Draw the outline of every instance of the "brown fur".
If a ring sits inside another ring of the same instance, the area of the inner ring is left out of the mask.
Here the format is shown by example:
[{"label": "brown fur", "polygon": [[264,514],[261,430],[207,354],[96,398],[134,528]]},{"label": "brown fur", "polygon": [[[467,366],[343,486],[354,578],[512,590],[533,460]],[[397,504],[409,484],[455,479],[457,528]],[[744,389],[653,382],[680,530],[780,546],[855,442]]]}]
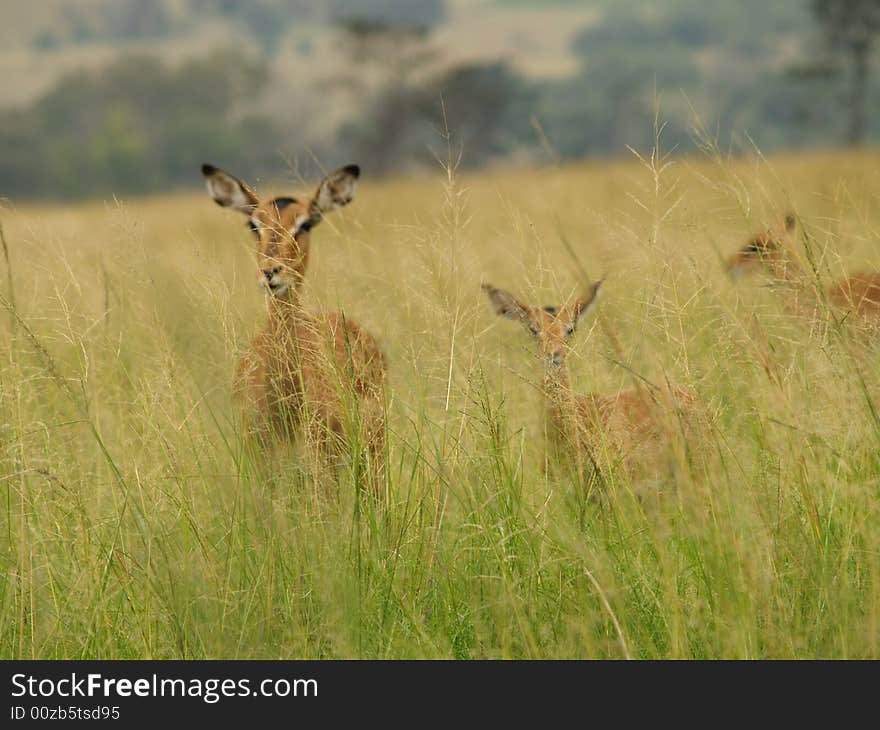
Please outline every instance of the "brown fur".
[{"label": "brown fur", "polygon": [[[792,235],[797,224],[794,215],[788,215],[783,225],[772,228],[755,236],[750,242],[727,260],[726,265],[728,272],[737,277],[764,269],[776,280],[791,286],[794,291],[799,293],[802,289],[810,290],[810,283],[807,276],[788,254],[793,245]],[[837,308],[861,317],[880,320],[880,272],[860,272],[833,284],[825,290],[828,302]],[[812,305],[806,307],[798,298],[790,307],[801,314],[808,308],[810,312],[815,311],[817,302],[815,296]]]},{"label": "brown fur", "polygon": [[662,390],[648,387],[624,390],[611,395],[590,394],[584,395],[567,393],[560,386],[560,380],[567,381],[567,373],[561,380],[557,375],[557,383],[545,382],[545,394],[553,387],[560,388],[549,400],[551,419],[555,424],[564,423],[566,408],[573,406],[579,424],[588,428],[578,439],[587,445],[594,430],[601,429],[618,441],[640,440],[658,437],[658,409],[670,405],[685,411],[689,410],[697,403],[693,391],[674,385],[668,393]]},{"label": "brown fur", "polygon": [[318,223],[326,212],[351,202],[358,171],[353,165],[329,175],[311,198],[300,202],[292,198],[261,201],[250,187],[219,169],[207,165],[202,168],[211,194],[219,204],[243,212],[257,235],[261,283],[267,290],[268,321],[240,362],[236,375],[235,391],[243,407],[248,430],[262,440],[299,440],[303,435],[322,457],[342,453],[355,437],[378,469],[381,465],[385,434],[384,385],[387,369],[384,355],[372,335],[339,312],[315,313],[306,311],[301,302],[301,288],[310,253],[310,228]]},{"label": "brown fur", "polygon": [[520,322],[536,337],[546,367],[542,387],[546,403],[552,452],[572,458],[580,472],[584,461],[592,462],[593,455],[604,440],[610,442],[631,466],[636,461],[645,461],[643,450],[646,441],[655,440],[663,431],[663,414],[670,406],[679,411],[691,411],[697,400],[691,391],[673,386],[668,393],[657,389],[641,388],[622,391],[615,394],[576,394],[570,388],[566,359],[570,348],[569,342],[577,322],[594,304],[601,286],[601,281],[592,285],[588,291],[574,301],[562,307],[539,308],[524,305],[509,293],[489,285],[482,285],[498,314]]},{"label": "brown fur", "polygon": [[844,280],[833,285],[826,290],[829,300],[835,305],[862,315],[875,318],[880,318],[880,272],[862,272],[851,276]]}]

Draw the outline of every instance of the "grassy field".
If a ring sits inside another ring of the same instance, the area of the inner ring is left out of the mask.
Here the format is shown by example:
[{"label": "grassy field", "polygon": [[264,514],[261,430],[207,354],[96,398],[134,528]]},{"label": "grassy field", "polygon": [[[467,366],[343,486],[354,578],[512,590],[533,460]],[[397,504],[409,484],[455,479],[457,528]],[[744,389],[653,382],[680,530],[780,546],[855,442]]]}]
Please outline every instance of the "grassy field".
[{"label": "grassy field", "polygon": [[[316,229],[306,296],[314,308],[342,308],[379,338],[390,362],[388,505],[379,513],[357,495],[351,474],[342,469],[331,489],[318,488],[305,461],[293,452],[254,460],[242,446],[230,393],[236,358],[262,322],[264,307],[244,221],[199,194],[53,207],[7,204],[0,211],[8,252],[0,285],[0,658],[659,658],[878,657],[880,653],[880,365],[855,321],[816,326],[786,314],[783,292],[758,278],[732,284],[719,264],[753,232],[794,206],[806,224],[817,273],[826,283],[855,268],[880,268],[880,153],[727,161],[710,159],[632,162],[377,182],[366,174],[354,203]],[[580,326],[569,363],[578,389],[608,392],[666,379],[695,389],[713,418],[696,443],[672,443],[669,473],[650,480],[629,478],[610,449],[598,454],[609,488],[605,502],[586,501],[577,485],[545,465],[541,365],[524,331],[494,316],[478,285],[485,280],[540,304],[558,304],[599,275],[607,276],[603,300]]]}]

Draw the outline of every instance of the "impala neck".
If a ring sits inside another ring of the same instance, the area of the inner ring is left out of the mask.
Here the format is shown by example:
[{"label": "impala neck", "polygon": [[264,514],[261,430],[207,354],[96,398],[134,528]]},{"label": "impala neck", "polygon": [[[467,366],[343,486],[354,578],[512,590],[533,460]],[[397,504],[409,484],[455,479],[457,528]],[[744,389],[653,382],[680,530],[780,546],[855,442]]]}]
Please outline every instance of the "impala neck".
[{"label": "impala neck", "polygon": [[544,375],[542,383],[542,388],[551,412],[558,412],[570,401],[572,396],[567,365],[564,363],[559,366],[547,366]]},{"label": "impala neck", "polygon": [[772,277],[781,283],[788,284],[803,284],[805,273],[801,267],[794,261],[788,257],[777,260],[767,261],[766,264],[770,272]]},{"label": "impala neck", "polygon": [[304,309],[299,285],[296,289],[290,288],[283,296],[270,295],[266,296],[266,303],[269,326],[276,329],[289,329],[304,317]]}]

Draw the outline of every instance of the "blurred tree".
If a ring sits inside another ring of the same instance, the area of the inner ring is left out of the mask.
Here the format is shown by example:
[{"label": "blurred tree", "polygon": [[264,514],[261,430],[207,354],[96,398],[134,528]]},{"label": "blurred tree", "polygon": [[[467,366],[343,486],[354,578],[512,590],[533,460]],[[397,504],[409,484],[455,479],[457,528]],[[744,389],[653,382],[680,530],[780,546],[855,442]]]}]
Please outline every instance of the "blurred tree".
[{"label": "blurred tree", "polygon": [[239,23],[260,42],[262,48],[271,55],[277,51],[286,32],[294,25],[311,22],[326,15],[326,0],[188,0],[191,12],[200,17],[209,17],[214,14],[222,15]]},{"label": "blurred tree", "polygon": [[110,37],[117,39],[160,37],[168,33],[172,24],[171,13],[163,0],[139,0],[135,3],[124,3],[115,2],[106,6],[103,11],[106,18],[106,30]]},{"label": "blurred tree", "polygon": [[42,29],[35,37],[33,42],[41,47],[57,47],[66,41],[81,44],[95,41],[123,43],[129,41],[164,37],[185,26],[184,17],[174,11],[170,0],[95,0],[89,4],[69,3],[59,3],[58,14],[59,21],[54,27]]},{"label": "blurred tree", "polygon": [[[339,33],[339,48],[349,61],[349,66],[343,73],[347,85],[352,86],[351,81],[356,81],[353,86],[365,89],[369,83],[368,76],[377,77],[381,83],[395,82],[402,83],[438,59],[438,51],[429,43],[428,30],[425,26],[393,23],[367,18],[348,18],[335,23]],[[371,73],[364,73],[369,66]]]},{"label": "blurred tree", "polygon": [[850,76],[847,104],[849,113],[847,140],[849,144],[861,144],[864,140],[867,127],[867,102],[870,65],[875,38],[880,30],[880,0],[813,0],[814,14],[834,52],[847,57]]},{"label": "blurred tree", "polygon": [[506,63],[473,63],[452,68],[432,80],[428,86],[428,92],[433,103],[429,112],[436,129],[447,123],[452,142],[463,150],[462,165],[473,168],[510,153],[526,143],[533,135],[530,123],[532,109],[536,100],[534,86],[515,73]]},{"label": "blurred tree", "polygon": [[337,132],[340,148],[351,150],[365,166],[377,173],[387,172],[413,156],[413,152],[419,145],[412,123],[425,118],[425,110],[429,105],[429,95],[422,83],[438,56],[436,49],[428,42],[427,30],[422,26],[400,25],[367,18],[348,18],[337,22],[340,52],[348,59],[344,69],[328,80],[326,88],[354,96],[357,107],[365,110],[358,120],[342,124]]},{"label": "blurred tree", "polygon": [[443,21],[446,16],[446,0],[352,0],[329,0],[330,17],[338,22],[362,21],[389,26],[430,28]]},{"label": "blurred tree", "polygon": [[712,32],[697,14],[687,20],[671,15],[664,23],[641,19],[630,11],[618,10],[608,15],[603,24],[588,27],[573,40],[573,49],[582,59],[582,70],[571,78],[543,88],[537,116],[557,153],[565,157],[592,154],[625,154],[627,146],[639,149],[651,148],[655,142],[653,129],[655,94],[666,95],[662,119],[676,122],[664,135],[667,148],[687,142],[688,110],[682,102],[681,90],[687,90],[693,95],[699,87],[700,77],[691,47],[711,42]]},{"label": "blurred tree", "polygon": [[245,175],[271,170],[266,161],[278,163],[275,153],[281,137],[271,122],[246,116],[251,101],[259,94],[268,76],[265,65],[230,52],[218,52],[171,69],[152,57],[129,57],[98,73],[70,73],[28,110],[0,113],[0,195],[39,195],[45,197],[83,196],[96,193],[137,192],[159,189],[191,181],[204,159],[231,166]]},{"label": "blurred tree", "polygon": [[377,94],[361,120],[342,127],[339,134],[340,144],[350,146],[353,155],[372,171],[382,173],[411,166],[429,166],[446,157],[446,149],[438,149],[446,136],[456,152],[462,151],[461,163],[464,168],[475,168],[520,149],[531,135],[528,110],[534,102],[532,88],[503,63],[463,65],[437,74],[420,83],[407,86],[389,85]]},{"label": "blurred tree", "polygon": [[338,24],[341,33],[340,44],[349,61],[346,70],[334,80],[334,87],[356,94],[359,108],[364,109],[357,120],[341,126],[337,135],[340,147],[351,149],[351,154],[376,174],[415,165],[436,164],[431,151],[448,130],[452,144],[464,151],[463,166],[476,167],[495,157],[511,153],[522,139],[517,135],[530,135],[528,112],[523,109],[518,115],[513,112],[516,102],[531,103],[531,88],[504,63],[468,64],[450,68],[430,41],[426,27],[403,25],[365,18],[351,18]]},{"label": "blurred tree", "polygon": [[826,106],[830,90],[817,79],[814,68],[803,74],[787,73],[791,55],[808,37],[813,23],[809,5],[799,0],[783,0],[769,4],[764,0],[741,0],[736,3],[695,3],[691,0],[670,0],[651,6],[628,0],[608,4],[601,19],[585,28],[573,41],[573,50],[581,59],[581,71],[569,79],[542,87],[537,115],[552,145],[563,156],[622,153],[626,145],[640,149],[653,144],[653,91],[661,98],[660,120],[667,123],[663,135],[664,148],[686,149],[695,144],[752,148],[755,143],[766,151],[783,147],[821,144],[838,122]]}]

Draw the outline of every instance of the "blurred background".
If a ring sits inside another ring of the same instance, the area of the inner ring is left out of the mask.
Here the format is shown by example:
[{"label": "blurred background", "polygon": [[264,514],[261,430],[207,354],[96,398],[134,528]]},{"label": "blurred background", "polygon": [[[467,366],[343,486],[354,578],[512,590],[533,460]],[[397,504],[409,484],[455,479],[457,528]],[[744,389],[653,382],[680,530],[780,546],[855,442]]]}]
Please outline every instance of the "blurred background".
[{"label": "blurred background", "polygon": [[690,154],[704,145],[735,155],[866,144],[878,137],[878,81],[872,69],[875,33],[880,27],[880,0],[663,0],[652,3],[624,0],[46,0],[28,3],[0,0],[0,197],[12,199],[92,197],[118,193],[162,192],[199,185],[198,165],[206,159],[254,180],[314,174],[316,168],[358,160],[372,177],[435,168],[451,152],[464,170],[489,166],[546,164],[572,158],[621,156],[653,148],[658,107],[663,150]]}]

